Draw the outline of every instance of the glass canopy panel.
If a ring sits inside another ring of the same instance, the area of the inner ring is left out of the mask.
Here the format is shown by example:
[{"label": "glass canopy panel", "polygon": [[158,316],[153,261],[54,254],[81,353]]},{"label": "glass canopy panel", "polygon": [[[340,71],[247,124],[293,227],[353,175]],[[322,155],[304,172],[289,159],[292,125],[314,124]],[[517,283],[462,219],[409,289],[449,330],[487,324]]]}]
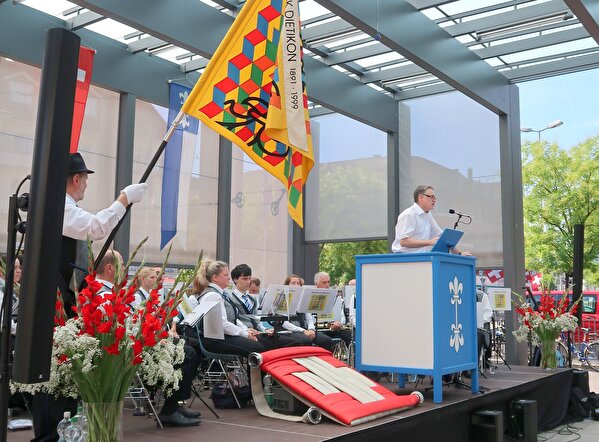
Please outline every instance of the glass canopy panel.
[{"label": "glass canopy panel", "polygon": [[106,18],[98,22],[86,26],[86,30],[87,29],[113,39],[121,42],[125,42],[125,35],[133,33],[138,32],[138,30],[129,26],[111,19]]},{"label": "glass canopy panel", "polygon": [[305,234],[308,241],[322,242],[347,239],[364,238],[373,239],[387,237],[387,160],[387,135],[383,132],[341,115],[333,114],[311,119],[316,163],[307,182]]}]

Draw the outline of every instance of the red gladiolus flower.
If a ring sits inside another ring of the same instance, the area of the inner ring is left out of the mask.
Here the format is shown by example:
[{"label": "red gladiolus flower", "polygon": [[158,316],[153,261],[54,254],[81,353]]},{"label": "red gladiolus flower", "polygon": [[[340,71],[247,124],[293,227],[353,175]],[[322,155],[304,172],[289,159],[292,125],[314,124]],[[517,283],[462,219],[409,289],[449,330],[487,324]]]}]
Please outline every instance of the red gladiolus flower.
[{"label": "red gladiolus flower", "polygon": [[59,356],[57,360],[58,365],[62,365],[64,363],[68,361],[68,358],[66,354],[63,354]]},{"label": "red gladiolus flower", "polygon": [[108,354],[118,355],[120,354],[119,349],[119,342],[117,339],[111,346],[105,347],[104,348]]},{"label": "red gladiolus flower", "polygon": [[102,333],[105,334],[110,332],[112,328],[113,324],[113,321],[109,320],[100,324],[96,329],[98,333]]}]

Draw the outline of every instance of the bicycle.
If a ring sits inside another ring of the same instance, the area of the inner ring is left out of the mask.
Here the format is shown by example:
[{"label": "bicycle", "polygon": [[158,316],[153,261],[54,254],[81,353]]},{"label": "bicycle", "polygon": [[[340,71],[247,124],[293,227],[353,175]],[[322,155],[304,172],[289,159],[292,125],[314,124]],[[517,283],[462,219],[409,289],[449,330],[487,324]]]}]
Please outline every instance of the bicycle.
[{"label": "bicycle", "polygon": [[[575,344],[571,339],[570,344],[570,350],[572,354],[576,356],[581,363],[586,363],[593,371],[599,371],[599,341],[588,342],[589,334],[589,328],[580,327],[580,329],[583,333],[583,338],[580,344],[580,348],[577,349]],[[558,367],[564,367],[568,366],[568,359],[569,355],[567,346],[568,342],[567,334],[562,331],[556,345],[556,354],[558,362]]]}]

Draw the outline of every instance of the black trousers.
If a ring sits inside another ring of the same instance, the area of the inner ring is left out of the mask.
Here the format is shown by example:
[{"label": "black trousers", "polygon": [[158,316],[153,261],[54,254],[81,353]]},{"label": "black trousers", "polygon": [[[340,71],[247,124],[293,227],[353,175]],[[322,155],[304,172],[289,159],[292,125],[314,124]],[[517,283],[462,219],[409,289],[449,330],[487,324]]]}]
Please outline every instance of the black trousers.
[{"label": "black trousers", "polygon": [[324,330],[320,333],[322,333],[332,338],[337,338],[343,340],[348,347],[350,346],[352,338],[352,334],[351,330],[345,329],[341,330]]},{"label": "black trousers", "polygon": [[70,411],[72,416],[76,415],[77,411],[77,400],[61,396],[56,397],[45,393],[37,393],[31,398],[30,408],[33,415],[34,433],[35,437],[31,442],[56,442],[59,438],[57,431],[56,431],[58,423],[63,419],[63,415],[65,411]]},{"label": "black trousers", "polygon": [[237,355],[244,357],[248,357],[250,353],[255,352],[259,353],[267,350],[270,347],[265,346],[266,341],[264,338],[254,341],[248,338],[240,336],[232,336],[226,335],[224,340],[217,339],[203,338],[203,343],[206,350],[210,352]]},{"label": "black trousers", "polygon": [[190,345],[185,345],[184,348],[185,355],[183,363],[179,367],[182,372],[182,379],[179,385],[179,389],[173,392],[170,396],[166,397],[160,414],[167,415],[173,414],[179,407],[178,401],[187,400],[191,395],[191,391],[192,383],[202,358],[200,357],[199,350]]}]

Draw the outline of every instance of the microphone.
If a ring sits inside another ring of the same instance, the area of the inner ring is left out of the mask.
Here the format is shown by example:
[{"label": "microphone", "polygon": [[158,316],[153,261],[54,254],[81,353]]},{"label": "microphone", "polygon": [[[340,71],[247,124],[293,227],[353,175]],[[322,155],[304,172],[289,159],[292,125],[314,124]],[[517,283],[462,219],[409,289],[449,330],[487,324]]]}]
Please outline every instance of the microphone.
[{"label": "microphone", "polygon": [[449,213],[451,214],[455,214],[461,217],[466,217],[470,219],[472,219],[472,217],[470,215],[463,213],[457,211],[453,209],[449,209]]},{"label": "microphone", "polygon": [[[465,224],[468,225],[472,223],[472,217],[464,213],[459,212],[454,210],[455,209],[449,209],[449,213],[458,215],[458,218],[455,223],[453,229],[456,229],[459,223]],[[465,222],[461,220],[463,218],[467,218],[468,220],[469,221]]]}]

